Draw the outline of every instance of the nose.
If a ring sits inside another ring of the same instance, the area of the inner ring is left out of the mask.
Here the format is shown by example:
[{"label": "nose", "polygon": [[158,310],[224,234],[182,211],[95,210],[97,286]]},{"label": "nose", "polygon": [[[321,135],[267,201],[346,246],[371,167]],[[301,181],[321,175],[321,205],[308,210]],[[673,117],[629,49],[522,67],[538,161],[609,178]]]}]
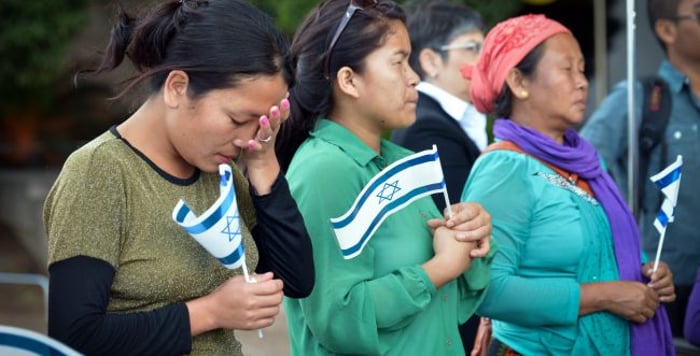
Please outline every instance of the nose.
[{"label": "nose", "polygon": [[408,74],[408,82],[409,86],[413,87],[417,86],[420,80],[420,78],[416,72],[409,66],[411,65],[406,64],[406,66]]},{"label": "nose", "polygon": [[589,83],[584,73],[581,72],[579,75],[578,79],[577,77],[577,82],[576,84],[579,89],[587,90],[588,88]]}]

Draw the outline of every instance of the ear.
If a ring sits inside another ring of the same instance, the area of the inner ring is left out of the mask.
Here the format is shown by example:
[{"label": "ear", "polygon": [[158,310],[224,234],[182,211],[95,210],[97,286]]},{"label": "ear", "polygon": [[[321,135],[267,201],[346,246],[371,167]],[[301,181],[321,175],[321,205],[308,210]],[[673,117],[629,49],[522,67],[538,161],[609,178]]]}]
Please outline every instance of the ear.
[{"label": "ear", "polygon": [[422,78],[425,80],[435,79],[438,76],[439,72],[443,65],[442,58],[439,53],[429,48],[425,48],[420,51],[418,57],[419,63],[422,70],[426,78]]},{"label": "ear", "polygon": [[168,75],[163,85],[163,95],[165,103],[169,108],[175,109],[184,104],[186,100],[189,100],[187,93],[189,82],[189,78],[186,72],[179,70],[173,70]]},{"label": "ear", "polygon": [[668,47],[675,43],[677,33],[677,29],[676,25],[673,21],[664,19],[660,19],[656,21],[654,28],[655,33],[662,42]]},{"label": "ear", "polygon": [[517,68],[512,68],[508,73],[506,77],[506,84],[514,97],[522,100],[527,99],[529,95],[529,81]]},{"label": "ear", "polygon": [[348,66],[344,66],[338,71],[335,79],[337,84],[340,91],[345,94],[354,98],[359,98],[359,92],[357,86],[358,83],[356,82],[358,78],[352,69]]}]

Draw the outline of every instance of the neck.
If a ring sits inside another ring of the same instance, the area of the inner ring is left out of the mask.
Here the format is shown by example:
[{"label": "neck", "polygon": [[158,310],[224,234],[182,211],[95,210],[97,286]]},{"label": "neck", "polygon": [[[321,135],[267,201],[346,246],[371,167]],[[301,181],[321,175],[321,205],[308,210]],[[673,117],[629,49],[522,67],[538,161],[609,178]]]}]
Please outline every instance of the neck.
[{"label": "neck", "polygon": [[546,118],[542,114],[516,106],[514,106],[510,118],[511,120],[519,125],[533,129],[551,138],[560,144],[563,144],[564,140],[564,131],[552,128],[546,123],[551,120]]},{"label": "neck", "polygon": [[346,128],[354,134],[369,147],[378,154],[380,154],[381,131],[372,125],[372,120],[366,117],[361,113],[353,108],[357,106],[345,106],[341,104],[336,106],[336,109],[329,115],[329,119]]},{"label": "neck", "polygon": [[154,98],[150,98],[140,106],[140,108],[125,121],[117,127],[120,134],[129,144],[138,150],[162,170],[179,178],[189,178],[193,175],[196,168],[184,160],[177,152],[173,146],[165,129],[166,125],[166,109],[161,101]]},{"label": "neck", "polygon": [[700,62],[698,61],[689,60],[673,51],[669,50],[668,54],[669,62],[684,75],[690,80],[690,84],[693,92],[695,96],[700,98]]}]

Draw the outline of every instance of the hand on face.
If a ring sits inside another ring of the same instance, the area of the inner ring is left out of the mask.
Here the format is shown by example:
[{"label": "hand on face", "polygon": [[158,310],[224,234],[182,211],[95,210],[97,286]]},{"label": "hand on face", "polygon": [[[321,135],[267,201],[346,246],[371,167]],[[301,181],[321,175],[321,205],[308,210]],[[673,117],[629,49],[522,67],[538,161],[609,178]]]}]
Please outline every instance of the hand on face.
[{"label": "hand on face", "polygon": [[477,248],[470,251],[470,256],[474,258],[478,258],[486,256],[490,249],[490,242],[492,227],[490,214],[478,203],[464,202],[451,205],[453,216],[451,219],[445,211],[445,219],[432,219],[428,221],[428,225],[433,229],[443,226],[456,230],[455,239],[462,242],[476,242]]},{"label": "hand on face", "polygon": [[650,262],[643,265],[642,272],[644,276],[650,279],[648,286],[655,290],[659,296],[660,301],[666,303],[675,301],[676,298],[675,289],[673,282],[673,276],[667,264],[660,261],[657,271],[652,273],[654,262]]},{"label": "hand on face", "polygon": [[258,194],[263,195],[269,193],[272,185],[279,174],[280,170],[280,166],[275,154],[275,139],[279,131],[282,122],[289,117],[290,109],[290,101],[286,98],[281,100],[280,104],[272,106],[269,110],[268,115],[261,116],[259,120],[259,127],[253,139],[247,141],[240,139],[235,139],[233,144],[242,149],[238,162],[243,168],[246,173],[246,175]]}]

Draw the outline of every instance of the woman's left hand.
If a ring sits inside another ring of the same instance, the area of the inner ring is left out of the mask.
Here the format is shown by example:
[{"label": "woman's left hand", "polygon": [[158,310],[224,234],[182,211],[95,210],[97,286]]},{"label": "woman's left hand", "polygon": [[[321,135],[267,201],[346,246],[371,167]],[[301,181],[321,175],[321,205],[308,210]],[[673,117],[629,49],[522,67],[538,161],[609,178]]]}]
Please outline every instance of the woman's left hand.
[{"label": "woman's left hand", "polygon": [[428,225],[433,229],[443,226],[456,230],[455,238],[460,241],[465,242],[476,242],[477,248],[471,251],[470,255],[474,258],[478,258],[486,256],[490,249],[490,242],[492,227],[490,214],[478,203],[466,202],[463,202],[451,205],[453,215],[451,219],[445,211],[446,219],[432,219],[428,221]]},{"label": "woman's left hand", "polygon": [[290,104],[288,98],[283,98],[278,105],[272,106],[266,115],[261,116],[259,120],[259,127],[254,138],[247,141],[239,139],[234,140],[234,144],[242,149],[238,162],[245,172],[250,182],[255,188],[259,195],[263,195],[269,193],[269,189],[279,174],[280,170],[279,163],[275,154],[275,141],[281,125],[289,116],[290,112]]},{"label": "woman's left hand", "polygon": [[667,264],[663,262],[659,262],[658,269],[652,273],[654,262],[649,262],[644,265],[642,269],[643,275],[650,279],[648,286],[655,290],[659,296],[659,300],[666,303],[675,301],[676,297],[672,273]]}]

